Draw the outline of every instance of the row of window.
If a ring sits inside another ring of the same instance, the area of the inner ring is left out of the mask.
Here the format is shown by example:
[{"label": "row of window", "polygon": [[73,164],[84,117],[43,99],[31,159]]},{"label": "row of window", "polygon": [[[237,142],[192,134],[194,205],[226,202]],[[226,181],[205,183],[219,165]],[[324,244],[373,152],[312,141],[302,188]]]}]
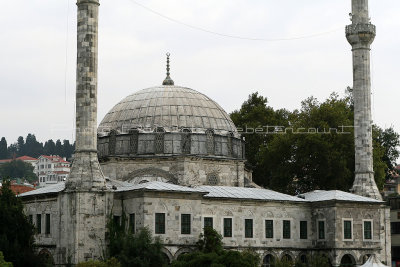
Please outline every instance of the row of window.
[{"label": "row of window", "polygon": [[[42,214],[36,214],[36,228],[37,234],[41,234],[42,232]],[[45,234],[50,234],[51,230],[50,214],[45,214]],[[29,220],[32,225],[33,223],[33,215],[29,215]]]},{"label": "row of window", "polygon": [[[165,213],[155,213],[155,234],[165,234],[166,230],[166,222]],[[186,235],[191,234],[191,220],[192,222],[191,214],[181,214],[181,234]],[[353,224],[352,220],[343,219],[343,240],[353,240]],[[223,237],[233,237],[233,218],[223,218]],[[372,235],[373,229],[372,220],[363,220],[363,236],[364,240],[372,240]],[[282,220],[282,239],[292,239],[291,226],[291,220]],[[245,227],[244,232],[245,238],[253,238],[254,232],[253,219],[245,219],[244,222]],[[274,238],[274,220],[265,220],[264,227],[265,225],[265,238]],[[317,223],[317,234],[319,240],[325,240],[326,236],[326,231],[325,220],[319,220]],[[299,225],[300,227],[300,239],[308,239],[308,221],[300,221]],[[204,227],[214,227],[213,222],[214,217],[204,217]],[[130,214],[129,219],[129,227],[134,233],[135,229],[135,214]],[[114,220],[120,220],[120,216],[114,216]]]}]

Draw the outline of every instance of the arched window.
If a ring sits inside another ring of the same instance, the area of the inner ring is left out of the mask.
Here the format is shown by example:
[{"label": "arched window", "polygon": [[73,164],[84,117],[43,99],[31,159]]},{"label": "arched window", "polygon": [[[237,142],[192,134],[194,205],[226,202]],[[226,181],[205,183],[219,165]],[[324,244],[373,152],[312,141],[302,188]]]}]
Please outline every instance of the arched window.
[{"label": "arched window", "polygon": [[111,130],[109,138],[108,149],[109,147],[109,154],[111,155],[115,155],[116,147],[116,132],[115,130]]},{"label": "arched window", "polygon": [[181,140],[181,144],[182,154],[190,154],[191,152],[191,132],[190,130],[185,128],[186,129],[182,129]]},{"label": "arched window", "polygon": [[134,128],[129,130],[130,138],[130,145],[129,150],[131,154],[137,154],[138,152],[138,141],[139,133],[138,129]]},{"label": "arched window", "polygon": [[206,142],[207,154],[212,155],[213,155],[215,151],[214,136],[214,131],[210,129],[209,129],[205,131],[206,135]]},{"label": "arched window", "polygon": [[155,147],[155,154],[163,154],[164,152],[164,136],[165,132],[163,128],[161,127],[157,127],[155,131],[155,143],[154,141]]},{"label": "arched window", "polygon": [[349,254],[347,254],[343,256],[341,260],[340,267],[354,267],[355,265],[355,260],[353,256]]},{"label": "arched window", "polygon": [[231,132],[229,132],[227,138],[227,150],[228,150],[227,152],[229,157],[232,157],[233,153],[233,133]]},{"label": "arched window", "polygon": [[273,267],[274,265],[274,257],[270,254],[269,254],[265,256],[263,260],[263,265],[261,266],[266,267]]}]

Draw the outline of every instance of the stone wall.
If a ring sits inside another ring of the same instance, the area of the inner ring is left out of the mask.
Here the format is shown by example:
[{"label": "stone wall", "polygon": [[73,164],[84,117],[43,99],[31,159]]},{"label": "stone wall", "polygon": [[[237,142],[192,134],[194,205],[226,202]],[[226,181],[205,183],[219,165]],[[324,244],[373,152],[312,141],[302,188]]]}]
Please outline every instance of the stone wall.
[{"label": "stone wall", "polygon": [[218,185],[235,186],[243,186],[245,177],[251,179],[251,173],[245,169],[243,160],[210,158],[191,156],[165,157],[159,157],[153,157],[149,158],[143,157],[132,159],[128,158],[110,157],[105,161],[101,161],[101,167],[105,176],[112,179],[128,181],[134,183],[138,183],[144,180],[149,181],[160,180],[156,178],[162,177],[167,181],[179,184],[191,186],[208,184],[208,178],[212,175],[217,175]]}]

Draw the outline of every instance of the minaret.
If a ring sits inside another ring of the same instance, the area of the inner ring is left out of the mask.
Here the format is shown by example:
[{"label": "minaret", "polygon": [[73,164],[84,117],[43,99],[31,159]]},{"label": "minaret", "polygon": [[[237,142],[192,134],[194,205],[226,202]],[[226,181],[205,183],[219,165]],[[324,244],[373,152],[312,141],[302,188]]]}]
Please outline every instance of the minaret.
[{"label": "minaret", "polygon": [[352,0],[351,25],[346,26],[346,38],[352,47],[353,63],[353,88],[354,110],[354,127],[355,149],[355,179],[351,191],[356,194],[381,200],[382,198],[377,187],[374,179],[372,145],[372,131],[371,108],[371,92],[370,69],[370,47],[376,35],[376,28],[370,21],[368,10],[368,0]]},{"label": "minaret", "polygon": [[76,190],[101,190],[105,188],[105,180],[101,170],[97,155],[97,76],[98,54],[98,14],[99,0],[77,0],[78,11],[77,40],[77,58],[76,81],[76,140],[74,158],[66,185],[67,191]]},{"label": "minaret", "polygon": [[77,42],[76,105],[76,143],[75,152],[70,174],[66,184],[66,188],[60,196],[60,226],[59,246],[64,256],[63,262],[74,264],[92,259],[100,259],[104,252],[105,236],[110,204],[113,202],[111,192],[106,190],[105,179],[100,168],[97,155],[97,73],[98,29],[98,14],[99,0],[77,0],[78,13]]}]

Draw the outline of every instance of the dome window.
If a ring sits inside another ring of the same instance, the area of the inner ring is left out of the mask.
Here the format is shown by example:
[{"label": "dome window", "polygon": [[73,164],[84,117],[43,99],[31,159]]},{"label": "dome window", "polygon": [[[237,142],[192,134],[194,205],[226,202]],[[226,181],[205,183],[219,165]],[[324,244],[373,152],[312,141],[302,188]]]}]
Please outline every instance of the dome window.
[{"label": "dome window", "polygon": [[214,131],[211,129],[207,129],[205,133],[206,133],[206,142],[207,154],[212,155],[213,155],[215,151],[214,136]]},{"label": "dome window", "polygon": [[155,154],[163,154],[164,152],[164,136],[165,132],[164,128],[160,127],[157,127],[155,131],[155,142],[154,140],[155,148]]}]

